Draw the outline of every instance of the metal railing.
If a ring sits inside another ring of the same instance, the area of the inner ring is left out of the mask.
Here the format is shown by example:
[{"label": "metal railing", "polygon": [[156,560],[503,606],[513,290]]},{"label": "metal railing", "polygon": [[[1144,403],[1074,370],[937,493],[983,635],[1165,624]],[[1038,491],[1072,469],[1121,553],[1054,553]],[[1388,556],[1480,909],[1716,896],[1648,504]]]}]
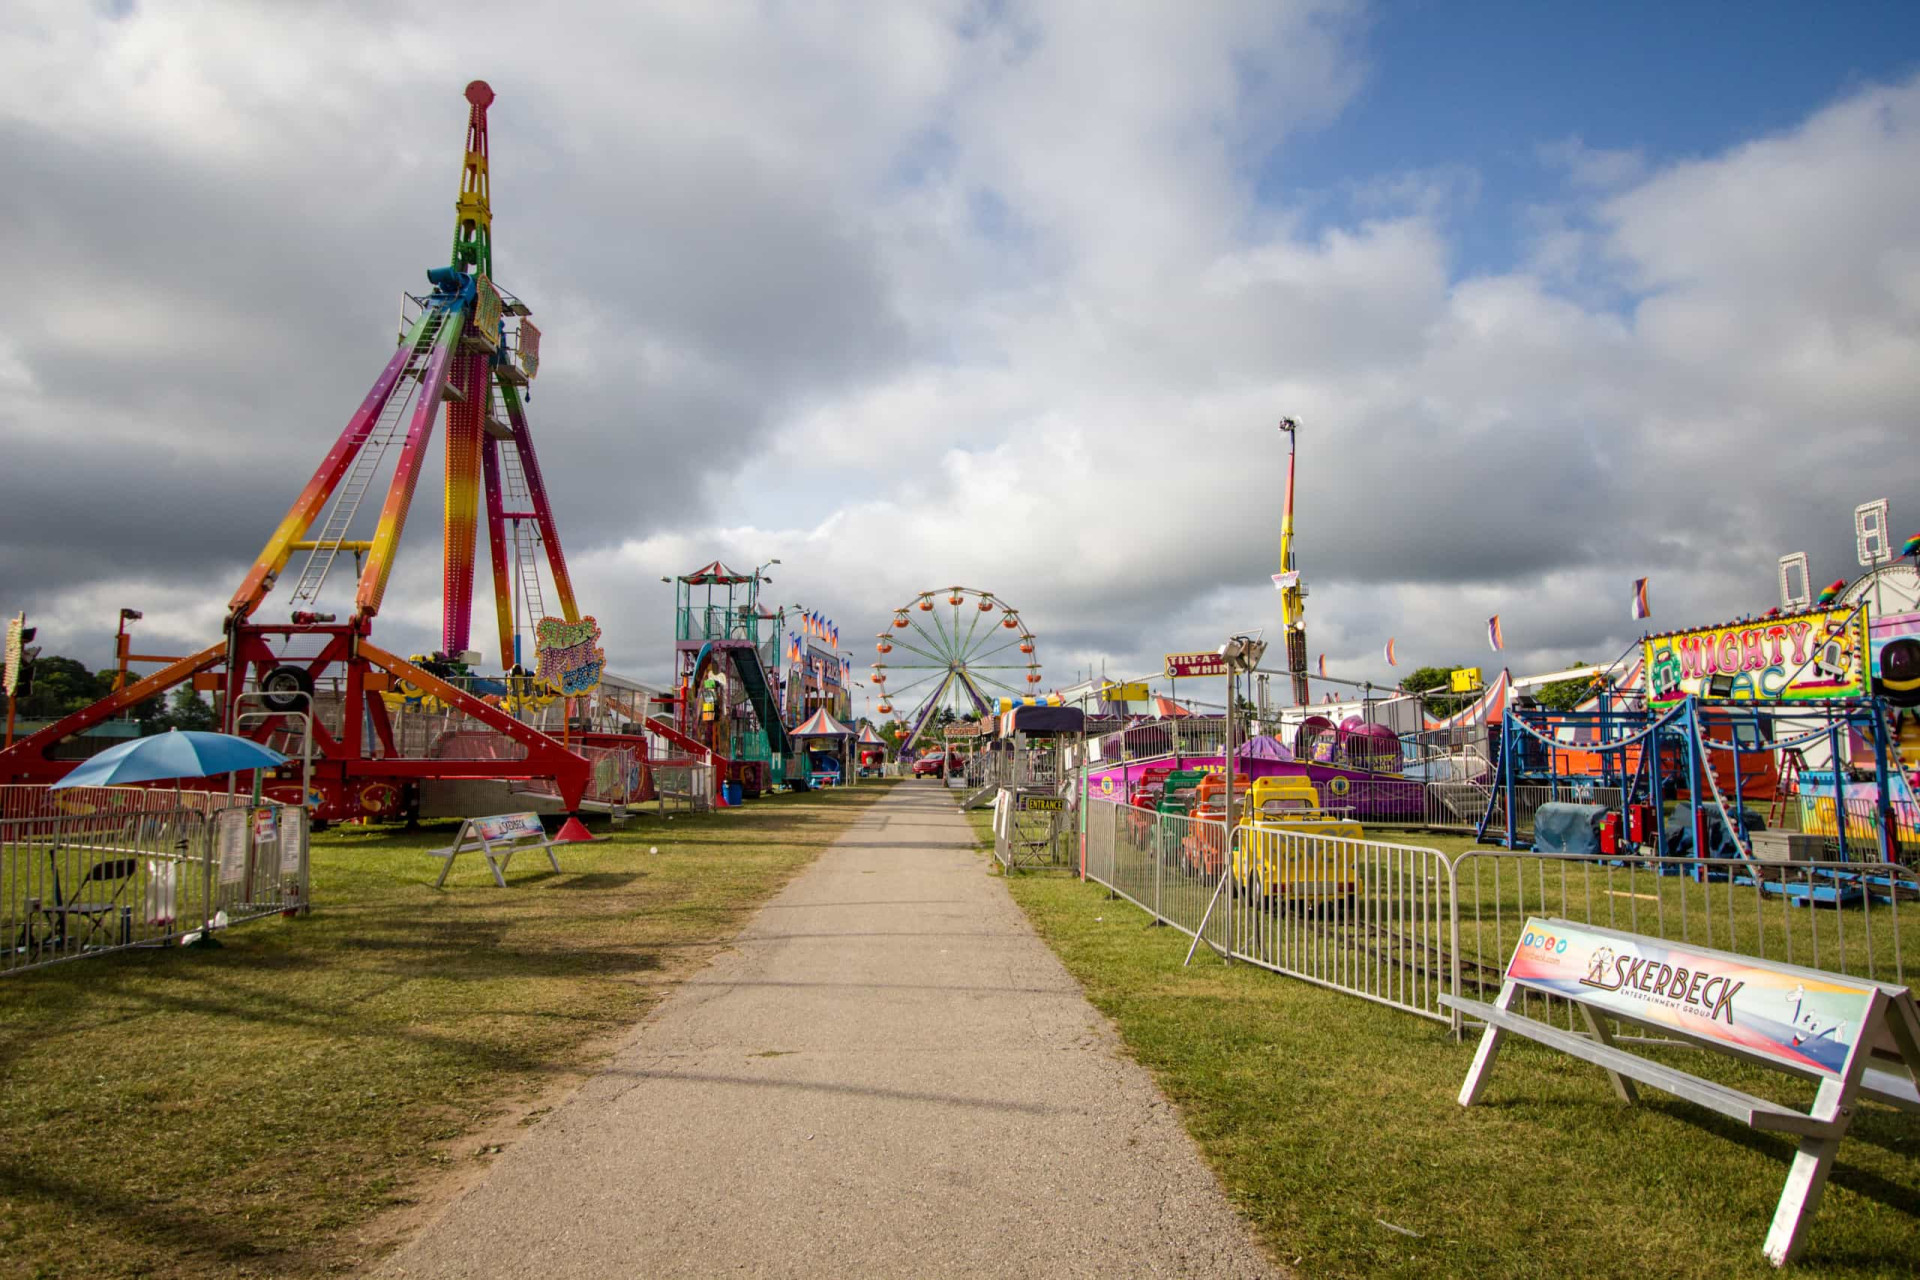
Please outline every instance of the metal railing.
[{"label": "metal railing", "polygon": [[663,809],[680,808],[690,811],[703,811],[712,808],[714,799],[714,767],[704,764],[653,764],[650,768],[655,793]]},{"label": "metal railing", "polygon": [[[1462,1028],[1461,1016],[1441,1006],[1441,994],[1492,1000],[1527,917],[1539,915],[1882,981],[1912,983],[1920,947],[1920,873],[1896,864],[1849,862],[1769,863],[1737,858],[1566,855],[1478,847],[1450,857],[1430,848],[1291,831],[1284,824],[1239,826],[1228,845],[1221,822],[1165,815],[1097,798],[1087,802],[1085,877],[1227,956]],[[1534,1013],[1577,1030],[1564,1003],[1534,995]]]},{"label": "metal railing", "polygon": [[0,784],[0,821],[40,818],[48,819],[111,813],[125,814],[183,809],[206,813],[232,802],[224,793],[125,786],[76,787],[53,789],[44,784]]},{"label": "metal railing", "polygon": [[[1893,864],[1850,862],[1771,864],[1738,858],[1616,857],[1477,848],[1455,856],[1452,871],[1452,911],[1457,924],[1459,973],[1457,995],[1489,1002],[1529,914],[1545,916],[1881,981],[1911,982],[1909,964],[1920,959],[1920,875]],[[1532,995],[1530,1012],[1583,1032],[1565,1002]]]},{"label": "metal railing", "polygon": [[[612,808],[638,803],[653,798],[647,763],[636,749],[620,747],[579,746],[570,749],[588,761],[591,769],[588,784],[582,796],[582,804]],[[551,778],[532,778],[513,782],[509,787],[513,792],[560,799],[558,787]]]},{"label": "metal railing", "polygon": [[121,808],[0,820],[0,975],[137,946],[163,945],[270,914],[306,911],[310,904],[307,812],[300,806],[243,803],[229,807]]},{"label": "metal railing", "polygon": [[1002,787],[996,795],[992,823],[995,858],[1008,870],[1019,868],[1070,868],[1077,864],[1078,852],[1076,798],[1062,795],[1050,789],[1036,787],[1020,788]]},{"label": "metal railing", "polygon": [[1452,1020],[1438,998],[1451,987],[1449,861],[1438,850],[1290,831],[1282,825],[1237,826],[1229,846],[1223,822],[1154,813],[1109,801],[1088,801],[1086,876],[1226,956],[1437,1020]]}]

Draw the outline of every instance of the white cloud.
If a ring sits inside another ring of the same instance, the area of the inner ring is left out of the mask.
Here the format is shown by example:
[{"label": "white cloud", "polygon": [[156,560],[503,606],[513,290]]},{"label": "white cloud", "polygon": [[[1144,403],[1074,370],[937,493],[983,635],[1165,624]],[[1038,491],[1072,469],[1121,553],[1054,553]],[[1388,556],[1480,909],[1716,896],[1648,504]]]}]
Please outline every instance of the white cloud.
[{"label": "white cloud", "polygon": [[[1904,457],[1920,375],[1920,82],[1863,90],[1781,134],[1683,163],[1543,139],[1540,155],[1569,179],[1573,203],[1540,211],[1522,268],[1462,278],[1448,227],[1483,212],[1475,178],[1440,156],[1420,172],[1353,175],[1352,217],[1317,220],[1255,188],[1256,167],[1285,175],[1288,140],[1332,120],[1365,84],[1354,13],[1339,5],[1012,5],[611,8],[596,21],[525,21],[484,66],[430,37],[425,13],[347,5],[295,16],[251,7],[147,11],[108,25],[52,5],[13,15],[0,52],[0,126],[35,178],[0,199],[0,236],[27,301],[0,325],[8,439],[39,441],[0,548],[0,584],[35,604],[57,645],[105,647],[101,623],[138,583],[184,633],[217,616],[229,566],[252,553],[372,376],[400,288],[445,242],[464,78],[494,81],[494,192],[501,273],[540,313],[549,351],[532,410],[583,606],[603,619],[616,668],[659,676],[669,660],[668,590],[656,580],[717,556],[744,566],[781,556],[774,596],[833,614],[857,652],[910,593],[957,582],[996,590],[1022,607],[1054,677],[1088,664],[1132,674],[1232,627],[1278,624],[1270,589],[1284,458],[1276,418],[1301,419],[1301,561],[1314,586],[1308,646],[1341,675],[1386,677],[1379,645],[1397,635],[1403,664],[1485,659],[1484,618],[1501,612],[1516,667],[1609,657],[1630,639],[1626,584],[1651,573],[1662,625],[1766,606],[1774,556],[1809,546],[1821,577],[1841,573],[1847,507],[1883,493],[1913,519],[1920,495]],[[437,621],[435,519],[417,514],[384,626],[424,648]],[[99,509],[63,525],[59,493],[89,483]],[[134,233],[121,200],[129,163],[143,176]]]}]

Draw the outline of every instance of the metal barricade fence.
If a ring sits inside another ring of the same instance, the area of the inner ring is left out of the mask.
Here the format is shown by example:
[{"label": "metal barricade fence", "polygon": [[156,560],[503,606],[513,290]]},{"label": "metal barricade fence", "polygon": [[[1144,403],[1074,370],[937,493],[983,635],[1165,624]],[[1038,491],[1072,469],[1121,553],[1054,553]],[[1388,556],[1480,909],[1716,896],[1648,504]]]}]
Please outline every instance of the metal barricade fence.
[{"label": "metal barricade fence", "polygon": [[654,787],[662,809],[678,807],[691,811],[704,811],[712,808],[714,799],[713,766],[704,764],[654,764],[650,766]]},{"label": "metal barricade fence", "polygon": [[[636,750],[631,748],[576,745],[570,750],[586,759],[591,769],[588,784],[582,796],[583,803],[609,807],[630,805],[649,798],[647,764]],[[532,778],[512,782],[508,788],[515,793],[538,795],[554,799],[559,799],[559,789],[552,778]]]},{"label": "metal barricade fence", "polygon": [[302,806],[243,804],[227,808],[119,809],[0,821],[0,975],[136,946],[164,944],[269,914],[309,909],[308,815]]},{"label": "metal barricade fence", "polygon": [[[1899,864],[1853,861],[1770,863],[1750,859],[1552,854],[1487,847],[1448,856],[1431,848],[1290,832],[1282,825],[1238,827],[1223,862],[1220,825],[1092,798],[1087,803],[1085,876],[1161,920],[1239,960],[1461,1027],[1462,1019],[1439,1004],[1441,993],[1492,1001],[1528,916],[1543,916],[1883,981],[1914,984],[1920,964],[1920,872]],[[1581,1032],[1566,1003],[1532,995],[1529,1012]]]},{"label": "metal barricade fence", "polygon": [[1105,800],[1088,800],[1086,820],[1088,843],[1086,876],[1147,911],[1150,915],[1192,937],[1204,924],[1209,942],[1220,949],[1227,945],[1225,916],[1209,917],[1207,909],[1224,863],[1224,823],[1155,812]]},{"label": "metal barricade fence", "polygon": [[[1545,916],[1881,981],[1911,983],[1908,957],[1920,957],[1920,874],[1898,865],[1827,862],[1768,863],[1739,858],[1623,857],[1554,854],[1488,848],[1469,850],[1455,858],[1453,872],[1459,946],[1458,995],[1491,1002],[1528,915]],[[1582,1032],[1566,1003],[1533,995],[1528,1012]]]},{"label": "metal barricade fence", "polygon": [[1230,956],[1271,970],[1429,1018],[1452,1023],[1439,998],[1455,985],[1454,965],[1459,954],[1452,927],[1451,866],[1446,856],[1435,849],[1293,831],[1278,824],[1237,827],[1218,911],[1227,913]]},{"label": "metal barricade fence", "polygon": [[0,821],[34,818],[53,818],[107,813],[156,812],[183,809],[206,813],[232,802],[224,793],[125,786],[88,786],[54,789],[44,784],[0,784]]},{"label": "metal barricade fence", "polygon": [[1077,865],[1079,853],[1078,813],[1070,798],[1035,788],[1021,789],[1002,787],[995,796],[992,821],[994,857],[1009,871],[1018,868],[1070,868]]}]

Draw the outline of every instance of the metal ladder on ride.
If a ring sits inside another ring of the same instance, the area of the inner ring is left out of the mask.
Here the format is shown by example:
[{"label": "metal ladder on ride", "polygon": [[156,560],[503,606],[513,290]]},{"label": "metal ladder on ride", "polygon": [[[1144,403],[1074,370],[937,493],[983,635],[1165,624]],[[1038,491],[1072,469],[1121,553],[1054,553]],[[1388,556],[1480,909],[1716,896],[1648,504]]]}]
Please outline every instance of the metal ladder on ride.
[{"label": "metal ladder on ride", "polygon": [[531,634],[545,613],[539,576],[539,564],[543,551],[543,543],[517,442],[502,440],[499,446],[504,491],[503,504],[511,514],[514,569],[518,599],[515,614],[515,628],[519,627],[520,611],[524,609],[527,631]]},{"label": "metal ladder on ride", "polygon": [[448,313],[442,312],[423,328],[411,351],[395,386],[358,451],[349,473],[337,490],[317,536],[312,539],[305,562],[289,599],[290,608],[314,603],[352,527],[355,516],[410,412],[430,355]]},{"label": "metal ladder on ride", "polygon": [[1801,776],[1805,769],[1804,755],[1800,748],[1787,748],[1781,753],[1784,759],[1772,801],[1770,802],[1766,820],[1769,828],[1779,829],[1786,815],[1789,804],[1798,805]]}]

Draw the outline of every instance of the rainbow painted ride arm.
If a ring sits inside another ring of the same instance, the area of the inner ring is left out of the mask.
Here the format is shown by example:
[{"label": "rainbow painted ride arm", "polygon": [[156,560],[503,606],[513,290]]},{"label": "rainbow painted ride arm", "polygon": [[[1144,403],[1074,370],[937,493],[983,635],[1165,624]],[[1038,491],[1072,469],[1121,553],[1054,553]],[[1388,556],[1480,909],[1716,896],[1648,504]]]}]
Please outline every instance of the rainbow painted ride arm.
[{"label": "rainbow painted ride arm", "polygon": [[400,383],[411,356],[431,325],[439,322],[439,315],[428,309],[399,341],[398,348],[337,440],[266,545],[229,603],[229,616],[245,621],[258,607],[291,557],[295,543],[306,536],[365,442]]},{"label": "rainbow painted ride arm", "polygon": [[374,535],[356,594],[355,617],[361,621],[369,620],[378,613],[419,477],[433,423],[442,403],[450,362],[464,327],[465,303],[457,302],[445,306],[445,316],[426,369],[423,392],[415,409]]},{"label": "rainbow painted ride arm", "polygon": [[577,622],[580,617],[566,566],[557,528],[534,448],[527,419],[516,389],[511,383],[501,379],[497,382],[514,436],[514,444],[519,453],[526,484],[560,602],[564,621]]}]

